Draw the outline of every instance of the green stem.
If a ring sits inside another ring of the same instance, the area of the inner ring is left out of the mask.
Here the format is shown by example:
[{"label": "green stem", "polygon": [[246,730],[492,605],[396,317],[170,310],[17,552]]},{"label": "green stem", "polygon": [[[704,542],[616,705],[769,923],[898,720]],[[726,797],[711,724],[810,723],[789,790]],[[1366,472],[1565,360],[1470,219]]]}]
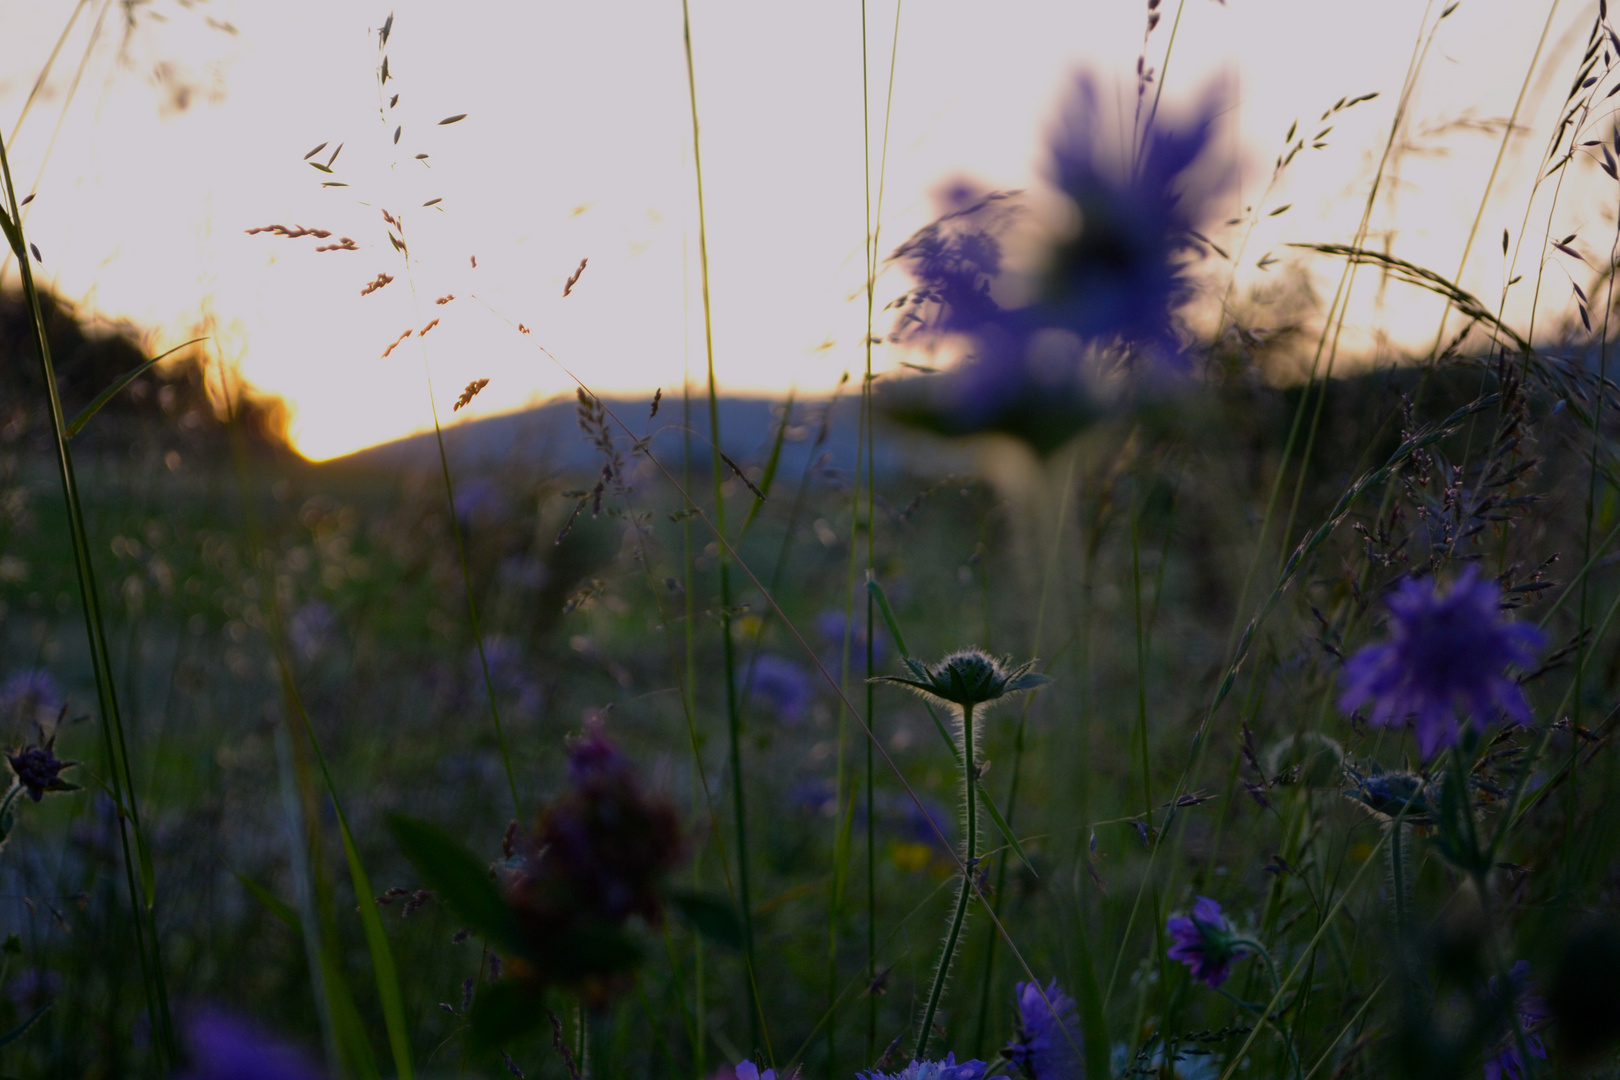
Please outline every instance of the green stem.
[{"label": "green stem", "polygon": [[150,1020],[157,1037],[152,1041],[161,1072],[177,1055],[155,922],[155,877],[142,830],[123,724],[115,688],[86,525],[72,460],[65,434],[66,425],[37,286],[33,278],[21,224],[20,211],[4,145],[0,143],[0,164],[18,268],[29,307],[47,400],[89,646],[100,708],[102,733],[113,797],[118,808],[119,833],[137,947]]},{"label": "green stem", "polygon": [[965,857],[963,861],[963,877],[959,887],[957,904],[949,928],[921,1024],[913,1057],[917,1061],[923,1060],[937,1008],[943,992],[973,889],[969,876],[975,872],[977,859],[976,768],[976,749],[973,734],[973,705],[963,705],[962,734],[962,753],[966,815]]}]

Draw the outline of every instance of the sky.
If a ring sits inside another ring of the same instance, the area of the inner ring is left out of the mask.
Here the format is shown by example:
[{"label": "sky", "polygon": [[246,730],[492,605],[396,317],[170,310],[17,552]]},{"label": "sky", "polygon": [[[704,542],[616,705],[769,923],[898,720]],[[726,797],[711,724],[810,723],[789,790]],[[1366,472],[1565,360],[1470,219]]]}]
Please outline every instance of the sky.
[{"label": "sky", "polygon": [[[304,455],[321,460],[432,426],[522,408],[574,390],[571,372],[600,394],[648,395],[707,377],[692,122],[679,0],[496,3],[198,0],[9,0],[0,52],[0,123],[20,191],[37,191],[25,227],[43,256],[38,279],[102,317],[130,322],[154,352],[208,332],[210,357],[291,406],[291,437]],[[848,0],[787,4],[740,0],[689,0],[703,171],[715,372],[723,392],[822,394],[865,363],[864,237],[870,200],[884,255],[936,213],[936,194],[953,178],[1039,192],[1052,119],[1081,72],[1118,99],[1126,133],[1142,54],[1167,124],[1218,101],[1231,216],[1260,201],[1233,295],[1280,281],[1294,263],[1321,296],[1331,296],[1341,267],[1283,246],[1290,242],[1347,242],[1353,235],[1416,49],[1423,57],[1392,171],[1372,218],[1374,245],[1455,276],[1515,97],[1527,93],[1460,280],[1494,305],[1508,276],[1499,237],[1508,228],[1521,274],[1550,256],[1536,315],[1543,328],[1573,317],[1570,282],[1589,284],[1592,270],[1545,245],[1570,233],[1590,263],[1613,232],[1614,185],[1585,157],[1559,186],[1531,187],[1597,6],[1560,0],[1465,0],[1448,15],[1422,0],[1162,0],[1163,22],[1144,40],[1148,5],[1117,0],[867,0]],[[1442,311],[1430,297],[1365,276],[1354,294],[1341,351],[1362,361],[1428,350]],[[1375,92],[1380,96],[1337,115],[1321,149],[1308,149],[1266,190],[1291,121],[1306,135],[1335,100]],[[330,230],[327,240],[245,232],[271,223]],[[907,287],[902,271],[888,266],[876,282],[878,308]],[[388,83],[379,89],[379,29],[392,14]],[[1522,327],[1530,316],[1530,291],[1516,288],[1504,309]],[[1209,236],[1234,252],[1245,228],[1215,223]],[[391,246],[383,210],[401,221],[409,260]],[[466,410],[450,408],[469,380],[491,380]],[[25,117],[22,107],[59,39],[60,52]],[[880,345],[875,366],[888,370],[906,355]],[[401,333],[439,323],[382,355]],[[1217,294],[1231,268],[1208,266]],[[563,287],[584,258],[589,262],[567,298]],[[347,236],[357,250],[314,251]],[[381,273],[394,280],[362,296]]]}]

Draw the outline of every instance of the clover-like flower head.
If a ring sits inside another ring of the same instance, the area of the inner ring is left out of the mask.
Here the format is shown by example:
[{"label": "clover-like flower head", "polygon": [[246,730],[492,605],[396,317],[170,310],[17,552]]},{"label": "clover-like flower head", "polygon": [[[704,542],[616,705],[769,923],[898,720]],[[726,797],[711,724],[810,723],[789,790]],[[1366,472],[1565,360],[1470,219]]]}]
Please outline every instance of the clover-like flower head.
[{"label": "clover-like flower head", "polygon": [[980,649],[971,648],[949,654],[934,665],[927,665],[908,657],[903,660],[913,677],[881,676],[875,680],[905,686],[921,695],[960,709],[968,709],[992,703],[1010,695],[1035,689],[1050,682],[1048,677],[1033,671],[1036,660],[1013,666],[1008,659],[994,657]]}]

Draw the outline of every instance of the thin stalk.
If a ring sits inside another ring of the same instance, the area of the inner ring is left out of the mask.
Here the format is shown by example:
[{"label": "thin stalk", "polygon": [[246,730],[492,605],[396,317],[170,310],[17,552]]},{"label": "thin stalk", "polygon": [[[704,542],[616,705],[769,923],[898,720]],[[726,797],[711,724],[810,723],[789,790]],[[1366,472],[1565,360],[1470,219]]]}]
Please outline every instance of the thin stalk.
[{"label": "thin stalk", "polygon": [[955,949],[974,888],[971,879],[977,868],[976,763],[976,749],[973,731],[973,705],[962,705],[962,751],[966,826],[965,855],[956,907],[948,931],[920,1027],[913,1060],[922,1061],[928,1044],[934,1017],[948,977]]},{"label": "thin stalk", "polygon": [[114,681],[88,535],[72,459],[65,435],[66,425],[38,291],[28,258],[15,189],[4,144],[0,144],[0,167],[24,295],[27,300],[46,393],[85,624],[100,708],[102,734],[113,796],[118,808],[119,835],[150,1022],[158,1037],[152,1042],[161,1072],[176,1060],[176,1049],[155,919],[155,876],[141,824],[123,723]]},{"label": "thin stalk", "polygon": [[[738,898],[743,927],[745,963],[748,969],[747,992],[750,1000],[750,1050],[759,1045],[762,1029],[761,1007],[752,973],[755,969],[754,938],[751,903],[746,806],[740,747],[741,719],[737,694],[731,612],[733,606],[728,559],[731,547],[725,543],[717,558],[721,599],[721,623],[730,764],[735,817]],[[721,457],[717,383],[715,375],[710,280],[707,246],[700,131],[688,0],[682,0],[682,30],[692,128],[692,140],[698,222],[700,283],[703,309],[711,456],[714,490],[714,528],[722,539],[726,533],[723,485],[725,474]]]}]

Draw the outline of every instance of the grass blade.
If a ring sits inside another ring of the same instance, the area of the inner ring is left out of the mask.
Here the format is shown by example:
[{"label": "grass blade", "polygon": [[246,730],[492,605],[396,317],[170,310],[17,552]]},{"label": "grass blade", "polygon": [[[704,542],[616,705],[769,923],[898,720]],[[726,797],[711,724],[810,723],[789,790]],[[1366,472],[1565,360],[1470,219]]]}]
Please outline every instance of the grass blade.
[{"label": "grass blade", "polygon": [[141,364],[122,375],[93,399],[66,427],[65,434],[70,439],[77,435],[94,415],[98,412],[115,396],[132,382],[165,358],[184,348],[208,340],[202,336],[176,346]]}]

